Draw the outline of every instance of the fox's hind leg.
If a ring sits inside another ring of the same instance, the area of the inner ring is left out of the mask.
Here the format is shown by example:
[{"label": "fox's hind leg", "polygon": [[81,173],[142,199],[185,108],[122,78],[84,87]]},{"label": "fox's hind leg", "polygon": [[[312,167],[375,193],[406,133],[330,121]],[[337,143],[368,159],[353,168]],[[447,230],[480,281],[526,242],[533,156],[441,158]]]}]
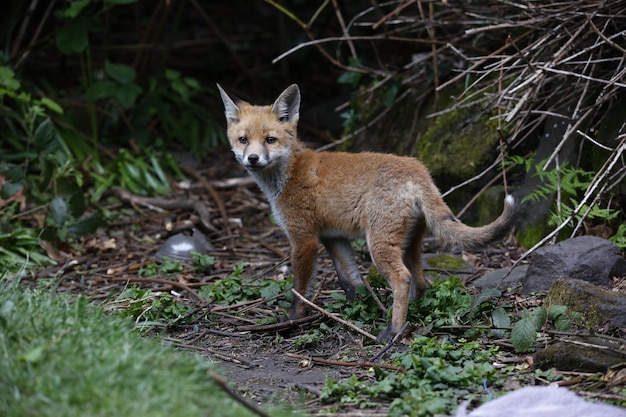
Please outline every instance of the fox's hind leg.
[{"label": "fox's hind leg", "polygon": [[390,325],[378,335],[378,341],[390,341],[396,334],[400,332],[406,321],[407,317],[409,297],[411,282],[411,273],[403,261],[403,257],[402,238],[396,239],[386,233],[368,236],[370,251],[373,260],[380,273],[387,278],[391,286],[393,294],[392,319]]},{"label": "fox's hind leg", "polygon": [[330,256],[337,271],[340,285],[346,294],[347,298],[351,300],[355,298],[357,288],[364,284],[356,262],[354,256],[350,243],[348,239],[336,237],[328,237],[320,239]]},{"label": "fox's hind leg", "polygon": [[424,220],[420,219],[415,224],[407,237],[407,245],[404,256],[404,262],[411,273],[410,299],[415,300],[423,295],[427,285],[427,283],[424,277],[421,258],[422,252],[422,243],[426,228]]}]

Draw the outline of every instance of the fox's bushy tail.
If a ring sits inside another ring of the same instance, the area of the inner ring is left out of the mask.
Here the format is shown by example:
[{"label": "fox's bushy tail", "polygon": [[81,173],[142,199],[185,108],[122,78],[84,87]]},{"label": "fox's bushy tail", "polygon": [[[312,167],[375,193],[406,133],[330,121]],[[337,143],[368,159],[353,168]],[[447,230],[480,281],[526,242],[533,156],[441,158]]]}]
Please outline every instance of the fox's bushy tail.
[{"label": "fox's bushy tail", "polygon": [[446,242],[468,248],[477,247],[488,243],[503,236],[509,228],[515,211],[516,200],[512,195],[507,195],[504,201],[504,208],[500,216],[491,223],[480,227],[471,227],[464,224],[454,216],[438,193],[436,199],[430,204],[424,204],[424,213],[427,226],[433,235],[439,239]]}]

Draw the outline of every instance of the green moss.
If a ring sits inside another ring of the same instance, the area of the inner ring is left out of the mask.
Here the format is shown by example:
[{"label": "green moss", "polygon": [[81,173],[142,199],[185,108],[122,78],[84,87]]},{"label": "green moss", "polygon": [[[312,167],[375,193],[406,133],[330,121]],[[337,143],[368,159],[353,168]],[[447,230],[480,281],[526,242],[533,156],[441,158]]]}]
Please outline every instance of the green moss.
[{"label": "green moss", "polygon": [[432,268],[447,270],[454,270],[461,269],[465,265],[465,261],[462,259],[451,255],[445,254],[440,254],[428,258],[427,261],[428,265]]},{"label": "green moss", "polygon": [[432,120],[428,128],[418,140],[415,148],[416,154],[429,168],[433,176],[451,175],[460,178],[467,178],[475,175],[479,168],[487,159],[491,159],[496,149],[498,134],[494,122],[488,120],[488,115],[483,115],[479,118],[475,117],[480,109],[470,108],[459,108],[439,116]]},{"label": "green moss", "polygon": [[527,248],[531,248],[533,246],[543,238],[551,229],[545,224],[540,225],[528,225],[525,230],[517,232],[517,237],[521,245]]}]

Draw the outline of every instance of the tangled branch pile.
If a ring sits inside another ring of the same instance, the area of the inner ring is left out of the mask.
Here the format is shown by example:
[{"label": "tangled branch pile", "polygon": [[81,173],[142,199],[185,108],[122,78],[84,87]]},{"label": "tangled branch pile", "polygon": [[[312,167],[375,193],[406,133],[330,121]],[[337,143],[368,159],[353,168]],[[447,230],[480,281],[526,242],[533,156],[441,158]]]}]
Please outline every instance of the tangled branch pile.
[{"label": "tangled branch pile", "polygon": [[[420,89],[430,83],[430,93],[437,93],[465,82],[464,92],[451,107],[439,112],[444,113],[463,106],[475,106],[495,118],[511,153],[520,148],[533,149],[551,131],[548,126],[557,123],[564,127],[551,139],[556,144],[543,169],[559,166],[559,154],[566,145],[578,148],[578,165],[588,165],[590,150],[599,151],[605,159],[587,190],[567,222],[578,221],[573,233],[582,225],[586,211],[623,180],[626,170],[623,154],[626,149],[626,88],[626,0],[571,1],[506,1],[473,2],[442,0],[424,1],[407,0],[384,2],[371,1],[371,6],[347,17],[348,6],[334,0],[325,2],[307,25],[299,21],[311,40],[293,49],[314,45],[337,66],[371,76],[374,80],[367,90],[380,88],[390,81],[400,82],[403,90]],[[332,8],[341,32],[339,36],[317,38],[314,33],[315,19],[323,10]],[[326,45],[336,45],[335,55],[331,56]]]}]

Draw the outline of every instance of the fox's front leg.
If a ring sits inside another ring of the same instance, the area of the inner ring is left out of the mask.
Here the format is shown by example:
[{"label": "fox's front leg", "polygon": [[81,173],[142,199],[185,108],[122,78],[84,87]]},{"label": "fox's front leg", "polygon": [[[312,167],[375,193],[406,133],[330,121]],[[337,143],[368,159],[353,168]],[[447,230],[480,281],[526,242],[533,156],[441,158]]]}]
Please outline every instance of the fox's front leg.
[{"label": "fox's front leg", "polygon": [[355,299],[357,287],[364,285],[363,280],[359,271],[349,240],[344,238],[332,238],[322,238],[322,243],[329,254],[337,271],[340,285],[349,300]]},{"label": "fox's front leg", "polygon": [[[306,297],[310,282],[314,271],[319,245],[317,239],[311,239],[304,241],[297,241],[292,239],[291,242],[292,247],[291,252],[291,260],[294,277],[294,288],[297,292]],[[292,311],[290,317],[294,319],[300,318],[306,316],[306,305],[295,297]]]}]

